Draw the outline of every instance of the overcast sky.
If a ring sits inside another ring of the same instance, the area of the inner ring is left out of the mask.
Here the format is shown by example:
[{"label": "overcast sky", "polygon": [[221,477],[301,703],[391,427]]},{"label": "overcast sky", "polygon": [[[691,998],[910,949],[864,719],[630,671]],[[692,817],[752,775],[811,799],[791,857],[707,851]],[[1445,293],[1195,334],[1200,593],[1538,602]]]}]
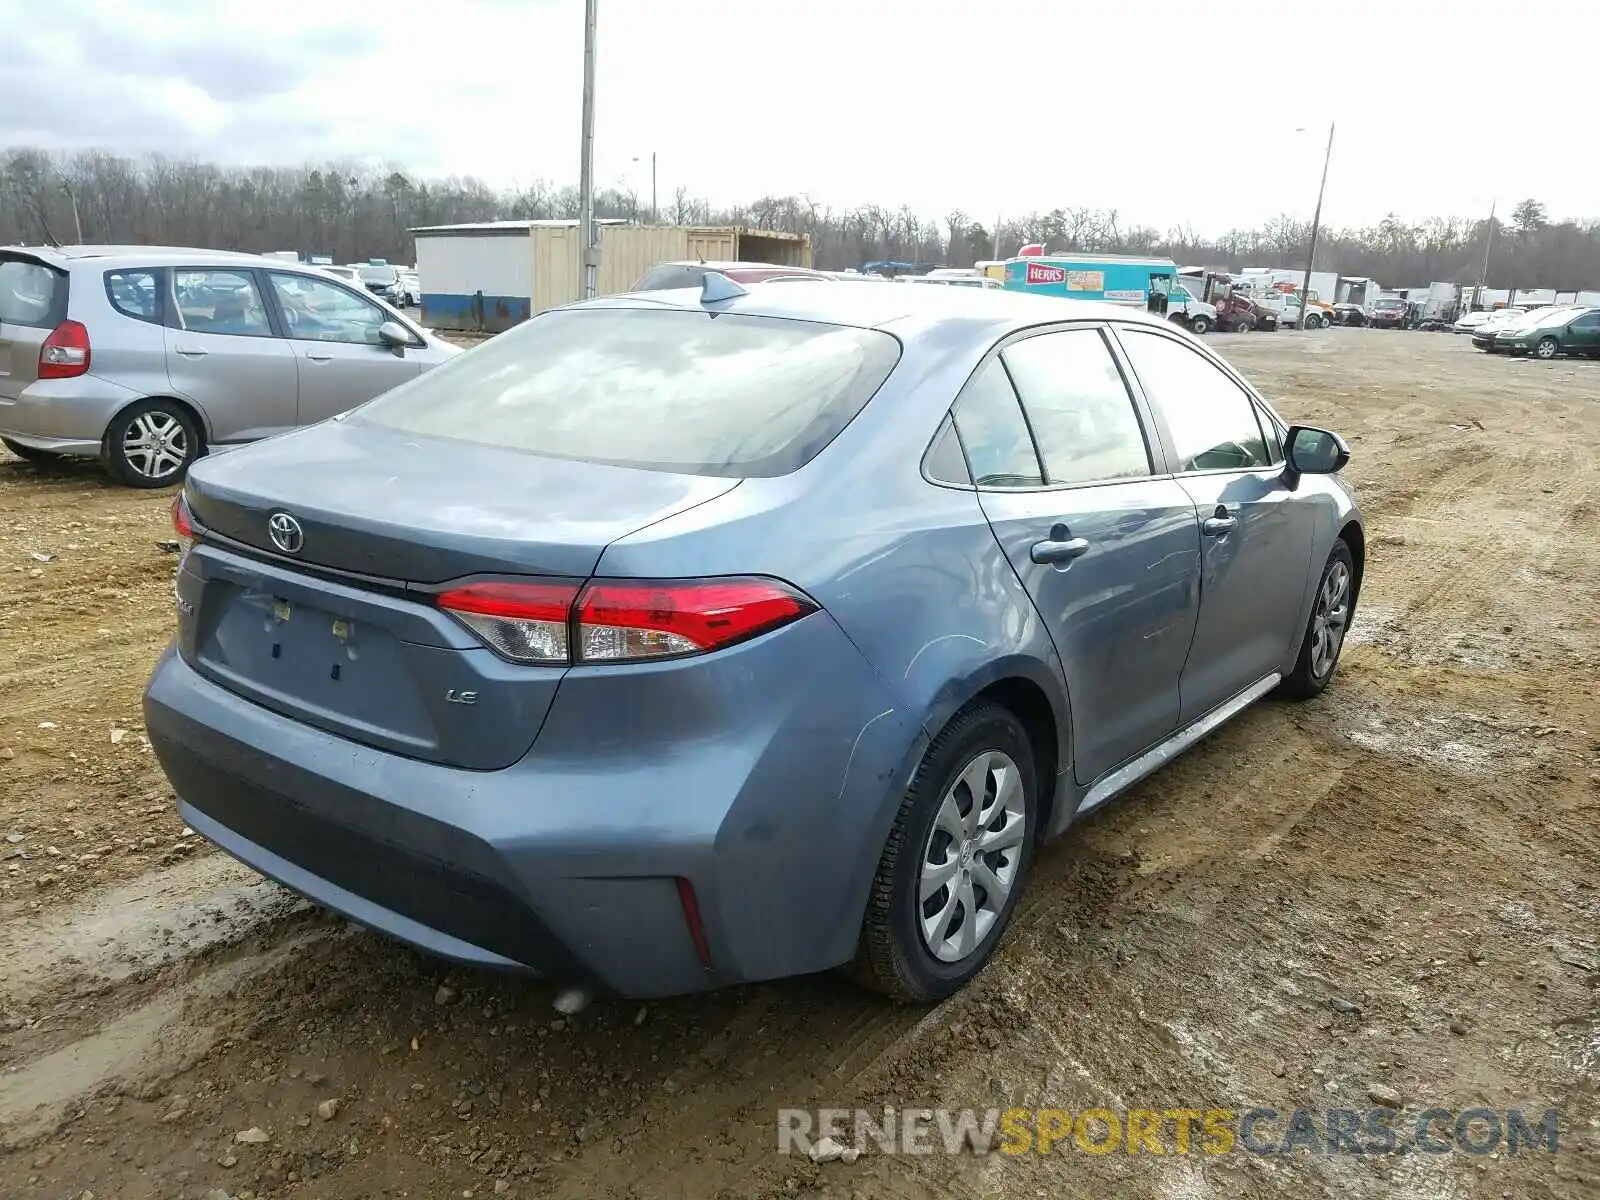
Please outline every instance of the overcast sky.
[{"label": "overcast sky", "polygon": [[[649,194],[649,154],[656,151],[662,203],[681,185],[717,203],[799,192],[829,205],[905,204],[934,217],[959,207],[981,222],[1058,206],[1117,207],[1127,221],[1215,234],[1284,212],[1310,217],[1329,120],[1338,121],[1323,217],[1336,226],[1440,214],[1483,215],[1497,196],[1503,213],[1522,196],[1542,198],[1554,216],[1600,216],[1593,77],[1600,38],[1600,0],[1231,0],[1227,5],[1161,0],[600,0],[597,126],[597,180]],[[196,0],[0,0],[0,143],[191,154],[229,163],[291,164],[347,156],[424,173],[477,175],[492,184],[576,181],[579,154],[583,0],[282,0],[253,4]]]}]

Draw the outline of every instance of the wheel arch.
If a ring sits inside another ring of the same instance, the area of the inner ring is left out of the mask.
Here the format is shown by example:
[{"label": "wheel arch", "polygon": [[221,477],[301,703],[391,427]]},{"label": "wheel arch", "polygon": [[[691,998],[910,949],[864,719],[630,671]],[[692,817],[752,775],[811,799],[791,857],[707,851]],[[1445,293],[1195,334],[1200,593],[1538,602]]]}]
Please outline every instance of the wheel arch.
[{"label": "wheel arch", "polygon": [[1348,519],[1339,532],[1339,536],[1349,546],[1353,562],[1353,573],[1351,603],[1352,613],[1359,600],[1366,560],[1366,540],[1363,526],[1359,520]]},{"label": "wheel arch", "polygon": [[[1062,772],[1070,767],[1072,758],[1070,701],[1063,683],[1047,665],[1031,657],[1018,655],[996,660],[963,679],[949,683],[935,699],[923,723],[931,741],[959,714],[976,703],[993,702],[1010,711],[1022,724],[1034,752],[1040,811],[1036,826],[1041,835],[1050,828],[1061,797]],[[927,743],[909,767],[914,772]]]},{"label": "wheel arch", "polygon": [[112,413],[106,424],[106,430],[102,437],[102,454],[108,451],[111,428],[122,415],[136,405],[149,402],[168,402],[184,410],[194,422],[200,438],[199,452],[196,457],[203,455],[211,440],[209,424],[205,414],[195,403],[182,397],[168,393],[154,393],[132,399],[121,405]]}]

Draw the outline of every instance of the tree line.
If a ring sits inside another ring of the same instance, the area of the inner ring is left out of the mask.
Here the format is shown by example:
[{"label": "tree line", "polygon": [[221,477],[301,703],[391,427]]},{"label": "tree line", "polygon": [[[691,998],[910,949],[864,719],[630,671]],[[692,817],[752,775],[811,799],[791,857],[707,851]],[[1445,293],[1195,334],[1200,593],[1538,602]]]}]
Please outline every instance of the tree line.
[{"label": "tree line", "polygon": [[[328,254],[341,263],[376,257],[414,262],[413,226],[472,221],[578,217],[578,189],[539,181],[520,189],[498,190],[472,177],[421,178],[399,170],[376,171],[341,162],[316,166],[233,168],[157,155],[136,158],[96,150],[64,155],[15,146],[0,157],[0,244],[137,243]],[[621,187],[598,191],[595,215],[684,224],[733,224],[810,234],[818,267],[837,269],[879,260],[966,266],[980,259],[1009,256],[1025,243],[1040,242],[1052,250],[1165,254],[1185,265],[1299,267],[1307,257],[1310,223],[1285,213],[1260,226],[1206,238],[1185,224],[1164,230],[1128,222],[1115,210],[1066,207],[1004,220],[994,229],[958,210],[936,220],[905,206],[832,207],[803,196],[769,196],[729,208],[717,208],[681,187],[652,213],[649,199]],[[1377,279],[1386,286],[1409,287],[1436,281],[1477,282],[1489,247],[1489,287],[1600,289],[1600,220],[1553,220],[1539,200],[1517,204],[1506,219],[1438,217],[1413,224],[1391,214],[1371,227],[1321,229],[1316,268]]]}]

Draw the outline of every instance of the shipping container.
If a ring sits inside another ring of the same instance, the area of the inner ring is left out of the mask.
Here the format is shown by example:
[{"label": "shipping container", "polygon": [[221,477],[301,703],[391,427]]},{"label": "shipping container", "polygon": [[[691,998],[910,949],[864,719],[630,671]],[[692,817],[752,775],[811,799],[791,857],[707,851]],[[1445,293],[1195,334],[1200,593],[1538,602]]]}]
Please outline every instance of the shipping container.
[{"label": "shipping container", "polygon": [[[582,298],[581,236],[578,221],[557,219],[489,222],[414,228],[424,324],[434,328],[497,332],[544,311]],[[812,256],[809,235],[726,227],[637,226],[615,218],[599,220],[600,264],[597,273],[597,294],[625,292],[659,261],[752,261],[810,267]]]},{"label": "shipping container", "polygon": [[[722,262],[756,262],[809,268],[812,264],[812,248],[808,234],[726,227],[641,226],[617,223],[603,226],[600,231],[600,260],[597,272],[597,295],[627,292],[651,267],[666,261]],[[546,224],[533,229],[532,311],[536,313],[583,298],[579,230],[574,226]]]}]

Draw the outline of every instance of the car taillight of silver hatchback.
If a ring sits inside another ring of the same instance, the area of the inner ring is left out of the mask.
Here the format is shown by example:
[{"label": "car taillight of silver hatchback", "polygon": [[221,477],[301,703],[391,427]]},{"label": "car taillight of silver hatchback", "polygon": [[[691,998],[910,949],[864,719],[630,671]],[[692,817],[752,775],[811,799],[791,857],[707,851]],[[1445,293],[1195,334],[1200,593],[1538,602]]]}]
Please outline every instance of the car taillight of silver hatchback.
[{"label": "car taillight of silver hatchback", "polygon": [[688,580],[593,580],[581,585],[550,582],[478,582],[450,589],[437,596],[438,607],[458,620],[498,655],[513,662],[542,665],[627,662],[673,658],[708,653],[765,634],[818,610],[809,598],[780,581],[753,576]]}]

